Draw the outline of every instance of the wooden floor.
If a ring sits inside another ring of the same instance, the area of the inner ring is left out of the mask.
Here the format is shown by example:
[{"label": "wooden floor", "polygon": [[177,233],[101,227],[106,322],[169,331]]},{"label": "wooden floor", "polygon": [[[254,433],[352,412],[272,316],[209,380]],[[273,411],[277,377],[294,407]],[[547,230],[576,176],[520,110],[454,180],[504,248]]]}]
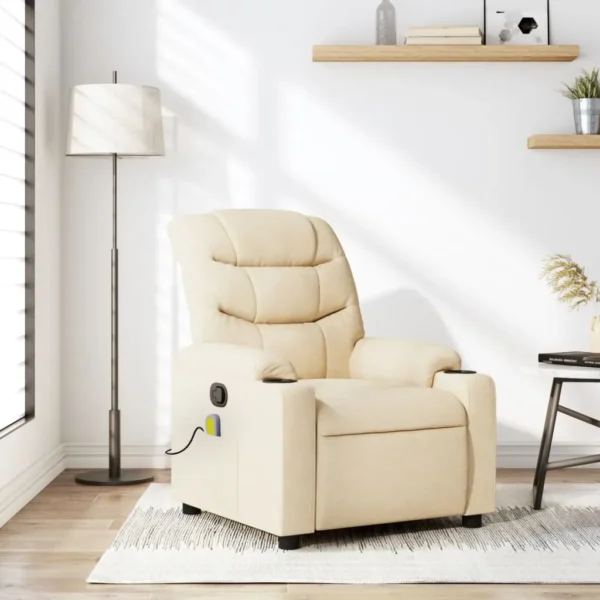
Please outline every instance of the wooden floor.
[{"label": "wooden floor", "polygon": [[[127,488],[93,488],[76,485],[73,481],[74,471],[67,471],[62,474],[6,525],[0,531],[0,600],[78,600],[83,598],[126,600],[169,600],[194,598],[205,600],[342,600],[389,600],[395,598],[406,600],[514,600],[518,599],[573,600],[600,598],[600,586],[474,585],[424,585],[352,586],[330,585],[155,585],[130,586],[86,585],[85,579],[114,537],[146,486]],[[600,471],[584,469],[549,472],[549,481],[600,482]],[[499,473],[499,481],[531,482],[532,471],[505,471]],[[156,471],[156,481],[165,482],[169,480],[169,471]]]}]

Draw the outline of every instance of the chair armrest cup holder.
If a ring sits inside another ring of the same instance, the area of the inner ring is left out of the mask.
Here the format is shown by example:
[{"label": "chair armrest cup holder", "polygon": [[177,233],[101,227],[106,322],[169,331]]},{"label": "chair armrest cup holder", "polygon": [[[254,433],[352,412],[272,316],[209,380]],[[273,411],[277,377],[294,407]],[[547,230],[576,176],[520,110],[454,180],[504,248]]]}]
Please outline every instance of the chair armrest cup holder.
[{"label": "chair armrest cup holder", "polygon": [[478,373],[476,371],[468,370],[446,370],[442,372],[445,374],[467,375],[473,375]]}]

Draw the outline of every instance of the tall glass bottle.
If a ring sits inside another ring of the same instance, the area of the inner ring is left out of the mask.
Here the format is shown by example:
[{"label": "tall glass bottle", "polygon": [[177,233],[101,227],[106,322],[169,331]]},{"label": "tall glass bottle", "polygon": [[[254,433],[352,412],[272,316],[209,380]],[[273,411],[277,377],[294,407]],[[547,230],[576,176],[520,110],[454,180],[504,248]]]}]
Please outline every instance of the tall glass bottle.
[{"label": "tall glass bottle", "polygon": [[380,5],[378,6],[376,15],[377,25],[377,45],[397,45],[396,20],[396,12],[391,0],[382,0]]}]

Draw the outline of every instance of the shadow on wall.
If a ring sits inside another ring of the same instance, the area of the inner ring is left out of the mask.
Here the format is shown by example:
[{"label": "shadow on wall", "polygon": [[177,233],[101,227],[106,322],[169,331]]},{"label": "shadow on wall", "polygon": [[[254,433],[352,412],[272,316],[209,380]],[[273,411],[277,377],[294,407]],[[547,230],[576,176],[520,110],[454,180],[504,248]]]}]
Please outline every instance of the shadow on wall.
[{"label": "shadow on wall", "polygon": [[534,429],[539,430],[538,433],[532,432],[524,432],[523,430],[510,426],[500,421],[497,425],[497,434],[498,440],[519,440],[518,443],[527,446],[531,446],[533,452],[539,449],[544,423],[541,419]]},{"label": "shadow on wall", "polygon": [[446,346],[452,348],[456,348],[456,343],[452,338],[446,326],[430,301],[417,291],[407,289],[394,291],[374,299],[361,303],[361,308],[365,327],[366,335],[370,337],[404,338],[421,340]]}]

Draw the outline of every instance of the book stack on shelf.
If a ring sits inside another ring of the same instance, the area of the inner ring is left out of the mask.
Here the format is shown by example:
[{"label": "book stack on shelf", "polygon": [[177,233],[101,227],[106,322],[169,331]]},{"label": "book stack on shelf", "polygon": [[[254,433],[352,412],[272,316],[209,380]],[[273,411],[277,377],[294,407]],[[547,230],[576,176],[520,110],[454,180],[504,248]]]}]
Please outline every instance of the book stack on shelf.
[{"label": "book stack on shelf", "polygon": [[574,352],[541,353],[538,357],[540,363],[593,368],[600,368],[600,353],[580,352],[573,351]]},{"label": "book stack on shelf", "polygon": [[406,37],[405,44],[410,45],[482,45],[482,35],[478,26],[443,26],[441,27],[414,27],[409,29]]}]

